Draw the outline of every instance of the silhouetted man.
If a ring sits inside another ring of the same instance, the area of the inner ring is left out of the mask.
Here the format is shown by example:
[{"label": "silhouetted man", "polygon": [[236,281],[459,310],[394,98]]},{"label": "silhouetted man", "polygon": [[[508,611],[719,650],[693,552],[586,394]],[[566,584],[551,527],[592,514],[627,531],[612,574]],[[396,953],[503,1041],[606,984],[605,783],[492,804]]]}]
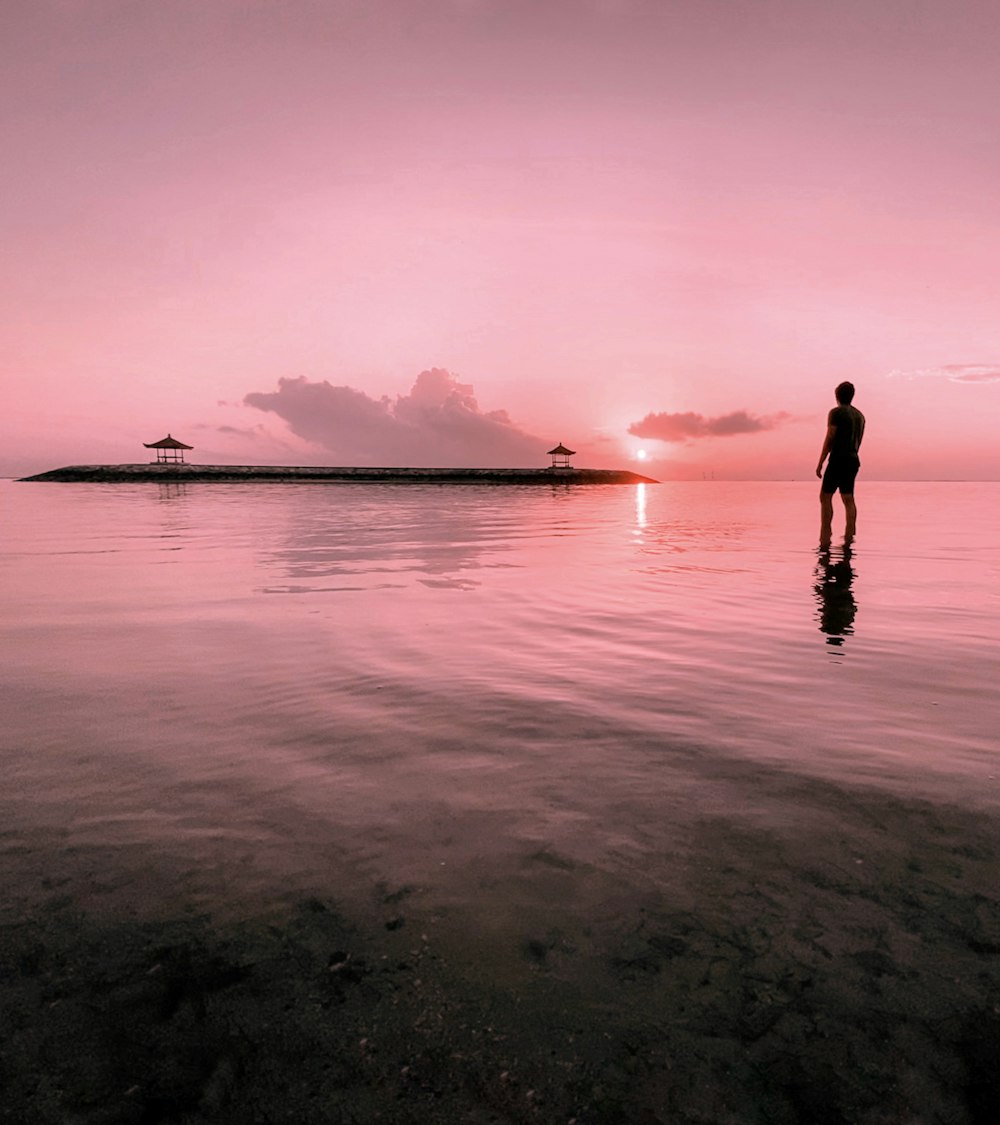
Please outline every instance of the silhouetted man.
[{"label": "silhouetted man", "polygon": [[[815,473],[822,478],[820,495],[821,511],[820,546],[828,546],[831,540],[833,513],[833,494],[839,490],[844,505],[846,518],[845,541],[849,543],[856,531],[856,507],[854,499],[854,484],[860,466],[859,451],[866,423],[863,414],[851,404],[856,390],[851,382],[843,382],[836,387],[835,394],[838,405],[829,412],[827,431]],[[829,455],[829,460],[824,474],[823,465]]]}]

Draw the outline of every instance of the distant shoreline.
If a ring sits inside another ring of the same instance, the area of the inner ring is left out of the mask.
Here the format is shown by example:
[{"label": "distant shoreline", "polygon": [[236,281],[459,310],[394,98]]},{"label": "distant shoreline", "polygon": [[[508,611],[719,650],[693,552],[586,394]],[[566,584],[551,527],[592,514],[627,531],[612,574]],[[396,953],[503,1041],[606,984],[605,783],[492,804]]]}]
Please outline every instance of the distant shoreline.
[{"label": "distant shoreline", "polygon": [[440,468],[372,467],[248,466],[166,464],[89,465],[67,466],[19,479],[26,482],[85,482],[118,483],[156,482],[163,483],[199,482],[237,483],[246,482],[417,483],[522,485],[529,484],[572,484],[576,485],[660,483],[654,479],[624,470],[592,469]]}]

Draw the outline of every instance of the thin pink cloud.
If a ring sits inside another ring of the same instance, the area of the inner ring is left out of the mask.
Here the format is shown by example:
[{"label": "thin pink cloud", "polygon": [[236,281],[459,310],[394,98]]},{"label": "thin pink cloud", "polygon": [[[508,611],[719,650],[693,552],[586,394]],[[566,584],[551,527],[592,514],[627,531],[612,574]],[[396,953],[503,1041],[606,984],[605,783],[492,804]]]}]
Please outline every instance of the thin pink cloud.
[{"label": "thin pink cloud", "polygon": [[739,410],[730,413],[708,418],[701,414],[693,412],[671,413],[650,413],[629,427],[628,432],[634,436],[669,442],[684,442],[699,439],[755,433],[772,430],[792,416],[784,412],[766,416],[755,416],[744,410]]},{"label": "thin pink cloud", "polygon": [[894,370],[889,373],[889,377],[910,379],[921,378],[936,378],[964,384],[988,384],[1000,382],[1000,364],[952,364],[936,367],[905,370]]}]

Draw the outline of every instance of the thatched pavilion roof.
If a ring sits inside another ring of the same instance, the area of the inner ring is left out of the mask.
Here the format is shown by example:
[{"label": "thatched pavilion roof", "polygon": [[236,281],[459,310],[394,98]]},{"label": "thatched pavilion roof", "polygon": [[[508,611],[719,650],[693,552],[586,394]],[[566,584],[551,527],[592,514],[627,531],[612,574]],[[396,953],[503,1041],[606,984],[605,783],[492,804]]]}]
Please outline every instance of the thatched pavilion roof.
[{"label": "thatched pavilion roof", "polygon": [[176,449],[191,450],[193,447],[175,439],[168,433],[165,438],[153,443],[143,443],[145,448],[156,449]]}]

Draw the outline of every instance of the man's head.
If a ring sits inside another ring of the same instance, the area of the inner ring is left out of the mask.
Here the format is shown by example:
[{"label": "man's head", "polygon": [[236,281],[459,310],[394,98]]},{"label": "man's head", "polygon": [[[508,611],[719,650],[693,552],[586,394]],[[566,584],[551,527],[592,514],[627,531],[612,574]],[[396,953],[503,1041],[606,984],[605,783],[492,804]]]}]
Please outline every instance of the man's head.
[{"label": "man's head", "polygon": [[852,402],[855,392],[855,386],[850,382],[846,381],[841,383],[836,387],[835,392],[836,399],[839,404],[847,405]]}]

